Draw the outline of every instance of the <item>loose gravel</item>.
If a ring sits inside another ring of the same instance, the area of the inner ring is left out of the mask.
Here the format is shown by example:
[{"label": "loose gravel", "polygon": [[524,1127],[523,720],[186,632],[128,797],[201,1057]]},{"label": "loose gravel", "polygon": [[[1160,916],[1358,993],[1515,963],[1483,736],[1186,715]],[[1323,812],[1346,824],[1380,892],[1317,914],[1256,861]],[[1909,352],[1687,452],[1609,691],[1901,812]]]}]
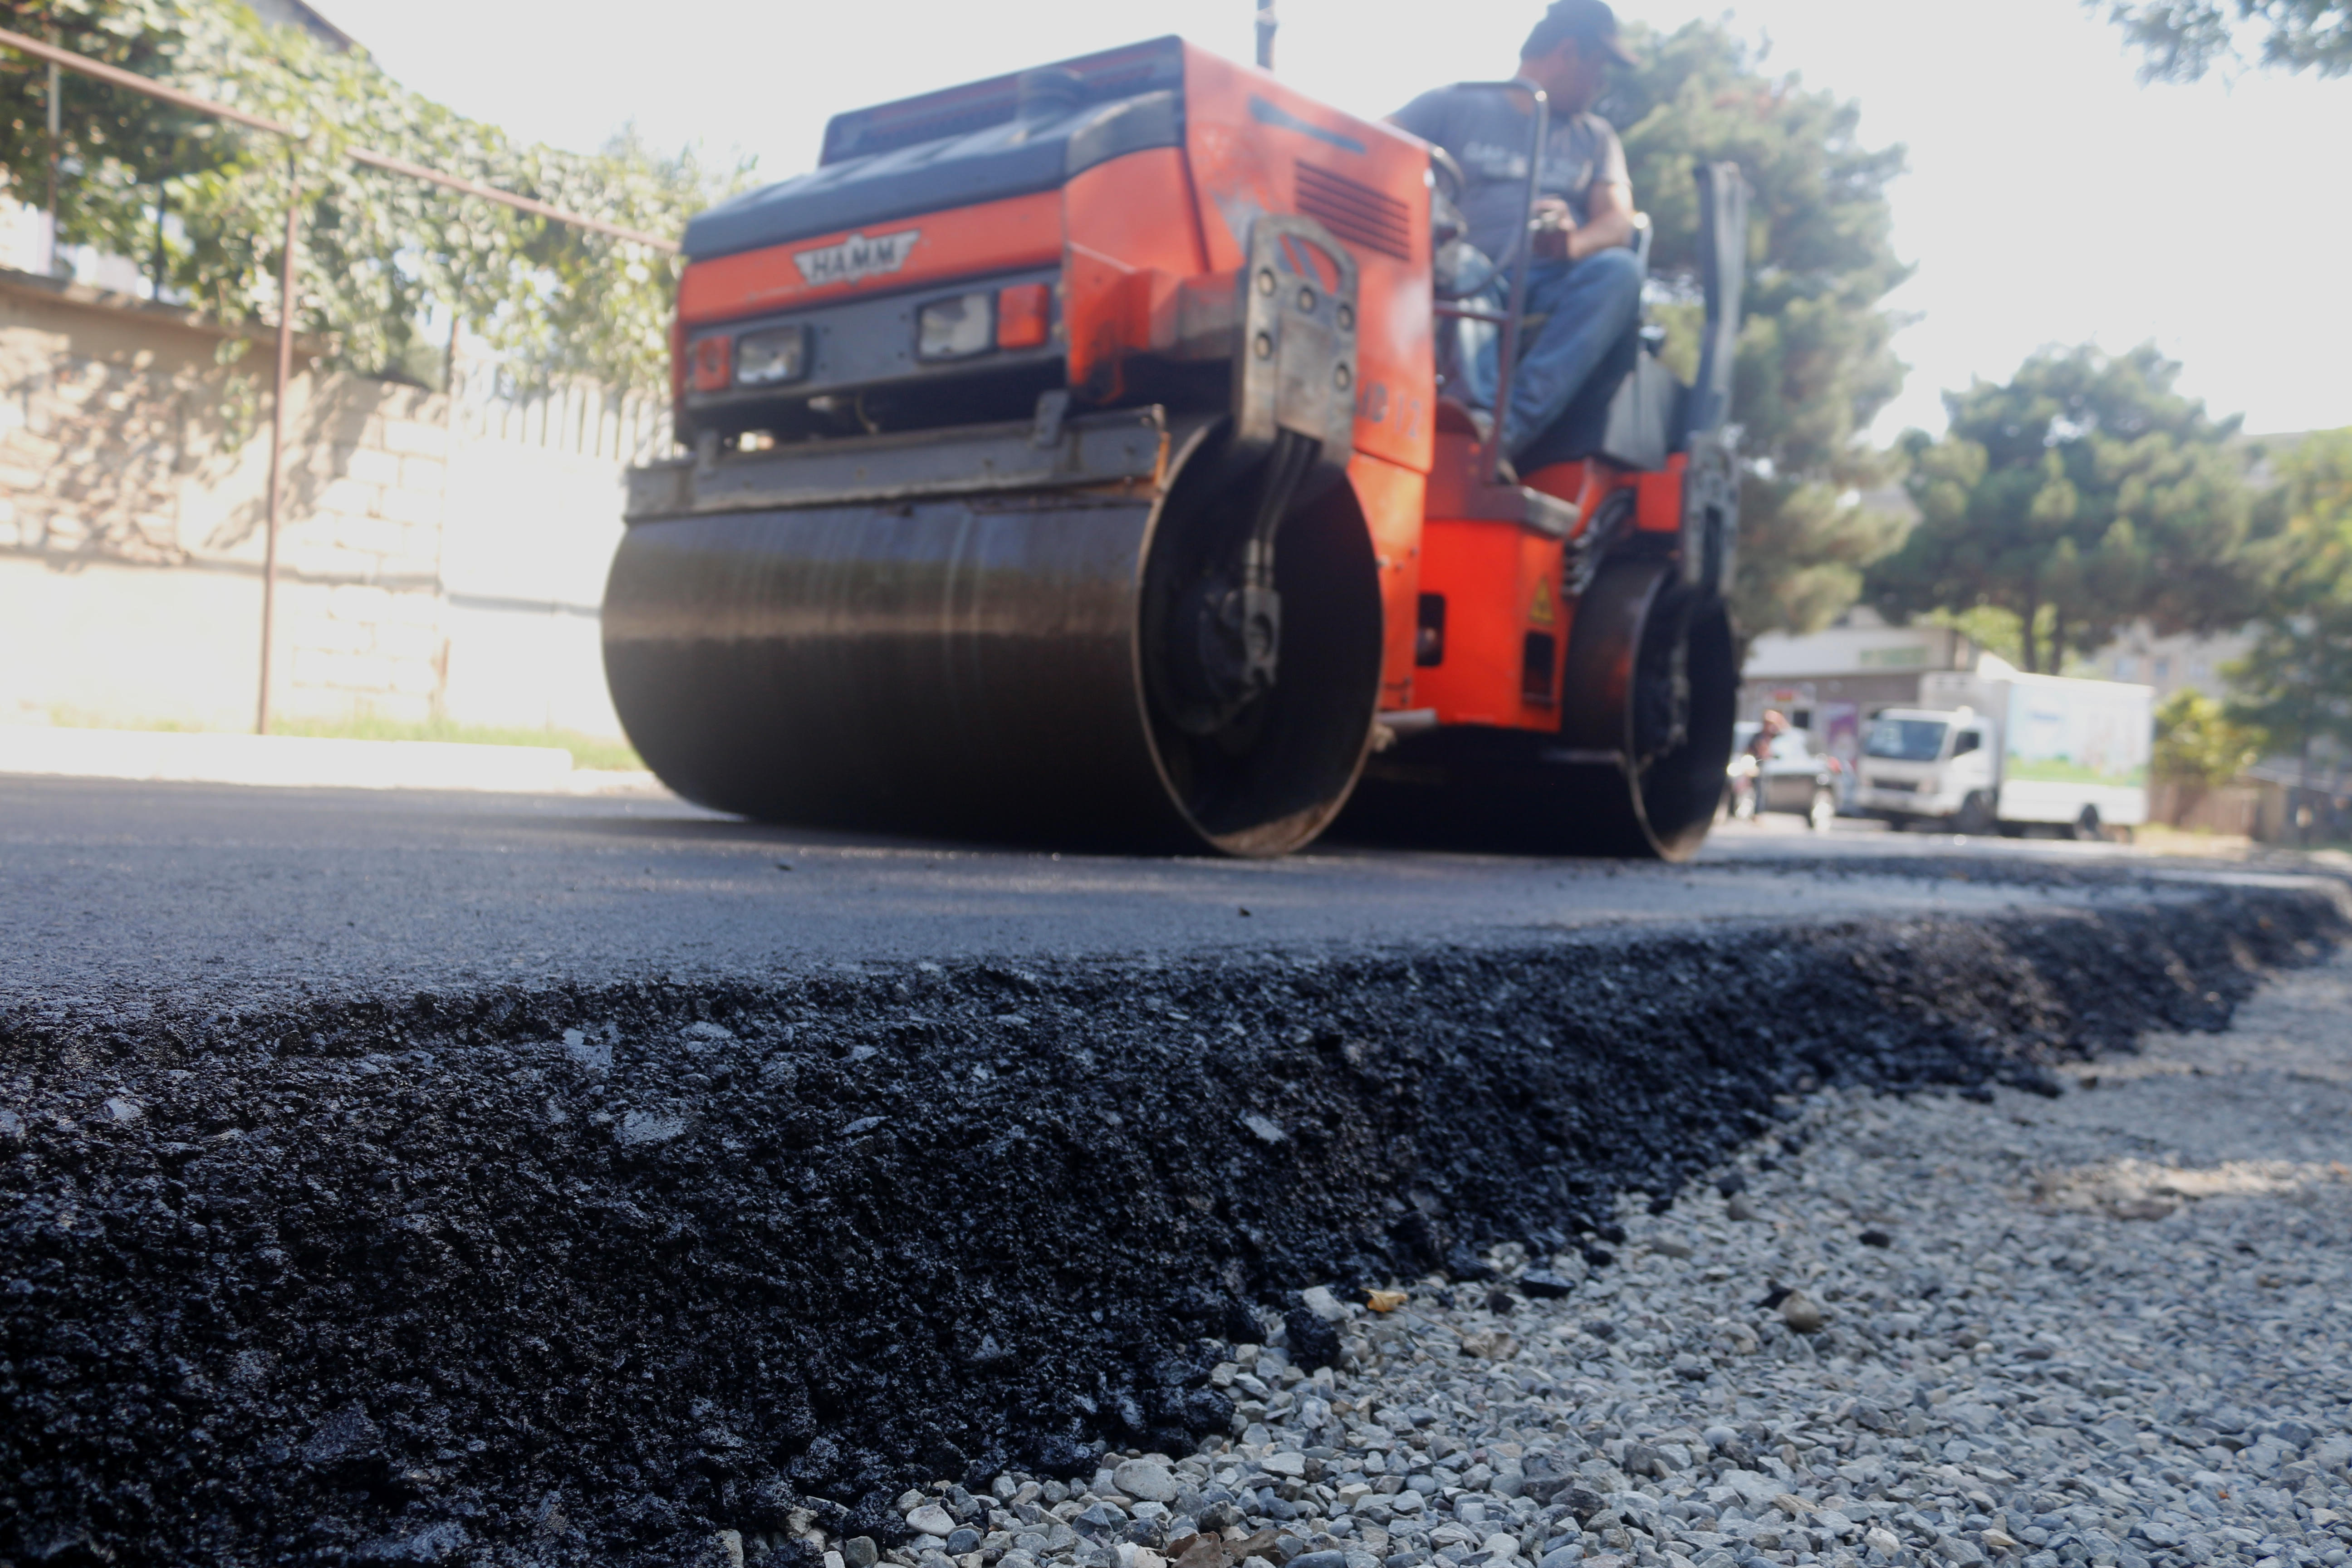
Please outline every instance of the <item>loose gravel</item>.
[{"label": "loose gravel", "polygon": [[1621,1256],[1528,1258],[1515,1245],[1490,1251],[1491,1280],[1426,1279],[1388,1296],[1311,1289],[1264,1344],[1235,1347],[1212,1376],[1237,1403],[1237,1435],[1179,1458],[1112,1451],[1088,1483],[1009,1475],[978,1496],[943,1483],[911,1521],[919,1532],[890,1560],[933,1568],[1288,1564],[1290,1568],[1736,1568],[1757,1564],[2062,1568],[2312,1567],[2346,1562],[2352,1509],[2352,959],[2276,982],[2221,1036],[2154,1036],[2139,1056],[2071,1068],[2054,1099],[2011,1089],[1890,1096],[1853,1088],[1822,1094],[1672,1205],[1624,1204]]}]

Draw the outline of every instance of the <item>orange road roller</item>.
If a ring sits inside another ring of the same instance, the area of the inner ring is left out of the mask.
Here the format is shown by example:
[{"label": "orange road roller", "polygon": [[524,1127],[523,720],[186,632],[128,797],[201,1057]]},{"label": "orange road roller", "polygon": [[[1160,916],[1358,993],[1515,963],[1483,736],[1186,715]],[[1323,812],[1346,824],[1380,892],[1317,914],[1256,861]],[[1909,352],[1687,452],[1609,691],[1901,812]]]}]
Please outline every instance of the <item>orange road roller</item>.
[{"label": "orange road roller", "polygon": [[[1745,188],[1731,164],[1696,169],[1705,327],[1695,385],[1664,368],[1659,331],[1636,324],[1587,414],[1515,475],[1440,351],[1467,330],[1494,333],[1506,406],[1530,244],[1495,267],[1512,280],[1504,306],[1447,298],[1432,251],[1447,235],[1447,158],[1403,131],[1339,113],[1262,73],[1170,37],[836,116],[814,172],[734,198],[688,224],[672,350],[678,458],[633,469],[602,622],[609,688],[632,743],[668,786],[709,807],[778,823],[1127,851],[1278,856],[1323,834],[1533,852],[1686,858],[1715,818],[1731,748],[1737,668],[1724,595],[1734,565],[1738,488],[1728,405],[1745,245]],[[1527,108],[1533,148],[1543,145],[1546,104],[1528,82],[1490,84]]]}]

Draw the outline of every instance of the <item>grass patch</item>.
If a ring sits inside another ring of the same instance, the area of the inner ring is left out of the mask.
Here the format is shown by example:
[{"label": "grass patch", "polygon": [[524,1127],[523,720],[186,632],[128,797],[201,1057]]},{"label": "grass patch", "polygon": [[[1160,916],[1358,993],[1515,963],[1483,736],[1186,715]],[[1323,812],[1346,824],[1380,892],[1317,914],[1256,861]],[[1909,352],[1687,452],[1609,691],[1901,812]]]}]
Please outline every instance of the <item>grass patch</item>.
[{"label": "grass patch", "polygon": [[289,718],[273,721],[273,732],[315,738],[433,742],[488,745],[553,747],[570,752],[576,768],[642,771],[646,765],[627,742],[561,729],[462,724],[446,721],[410,722],[377,718],[330,721]]},{"label": "grass patch", "polygon": [[53,704],[33,723],[60,728],[120,730],[176,733],[213,733],[216,727],[201,722],[165,719],[142,719],[127,721],[115,717]]},{"label": "grass patch", "polygon": [[2245,836],[2220,834],[2203,827],[2185,828],[2152,821],[2136,827],[2134,841],[2138,847],[2160,853],[2242,858],[2252,854],[2254,843]]},{"label": "grass patch", "polygon": [[[575,768],[642,772],[646,765],[627,742],[562,729],[463,724],[446,721],[413,722],[377,718],[332,721],[283,717],[273,719],[272,733],[312,738],[432,742],[564,749],[571,753]],[[59,706],[47,710],[47,722],[59,727],[112,729],[179,733],[214,732],[214,726],[166,719],[125,720]]]}]

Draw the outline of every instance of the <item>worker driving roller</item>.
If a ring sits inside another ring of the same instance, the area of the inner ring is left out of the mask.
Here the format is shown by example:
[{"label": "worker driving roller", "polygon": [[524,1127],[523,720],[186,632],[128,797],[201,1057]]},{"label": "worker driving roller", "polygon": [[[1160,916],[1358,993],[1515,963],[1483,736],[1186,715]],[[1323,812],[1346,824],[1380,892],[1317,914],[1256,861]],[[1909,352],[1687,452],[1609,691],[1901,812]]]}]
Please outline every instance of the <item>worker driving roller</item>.
[{"label": "worker driving roller", "polygon": [[[1532,226],[1523,231],[1530,110],[1490,90],[1452,86],[1423,94],[1391,118],[1392,122],[1442,149],[1461,167],[1467,244],[1484,258],[1454,269],[1488,279],[1476,295],[1492,309],[1502,310],[1517,245],[1533,246],[1524,314],[1540,327],[1521,342],[1508,409],[1503,412],[1503,450],[1517,461],[1559,422],[1627,339],[1639,310],[1643,265],[1633,250],[1634,206],[1623,149],[1612,125],[1592,111],[1613,64],[1632,64],[1611,7],[1601,0],[1555,0],[1527,38],[1515,75],[1544,89],[1549,103],[1549,131]],[[1494,408],[1498,333],[1468,321],[1453,393],[1483,413]]]}]

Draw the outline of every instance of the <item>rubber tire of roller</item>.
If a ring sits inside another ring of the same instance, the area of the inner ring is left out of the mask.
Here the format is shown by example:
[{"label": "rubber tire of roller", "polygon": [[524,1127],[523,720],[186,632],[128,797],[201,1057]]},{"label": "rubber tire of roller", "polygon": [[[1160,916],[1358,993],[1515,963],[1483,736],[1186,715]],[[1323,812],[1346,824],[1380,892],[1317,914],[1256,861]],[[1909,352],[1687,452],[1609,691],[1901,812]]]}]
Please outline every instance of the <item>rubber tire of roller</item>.
[{"label": "rubber tire of roller", "polygon": [[1570,634],[1561,738],[1574,749],[1616,749],[1629,758],[1636,753],[1634,697],[1654,660],[1673,656],[1668,635],[1685,602],[1690,614],[1684,626],[1690,689],[1685,741],[1635,778],[1627,768],[1583,765],[1564,769],[1556,845],[1570,853],[1682,861],[1696,854],[1714,820],[1714,806],[1732,753],[1738,678],[1727,612],[1720,599],[1685,587],[1670,560],[1628,557],[1606,564],[1581,599]]},{"label": "rubber tire of roller", "polygon": [[[1463,725],[1405,739],[1362,785],[1337,831],[1345,837],[1392,844],[1503,853],[1685,859],[1695,852],[1725,805],[1726,777],[1732,752],[1737,680],[1727,615],[1719,600],[1709,598],[1696,606],[1691,625],[1703,649],[1701,678],[1694,684],[1692,731],[1699,739],[1672,755],[1673,789],[1643,791],[1617,766],[1559,763],[1544,754],[1563,748],[1618,751],[1630,742],[1633,717],[1619,699],[1630,689],[1631,650],[1662,598],[1683,591],[1673,562],[1635,558],[1608,564],[1580,599],[1570,634],[1563,728],[1553,734]],[[1661,825],[1647,795],[1674,795],[1671,820]],[[1413,781],[1396,771],[1400,766],[1428,777]],[[1748,813],[1761,805],[1750,793]]]}]

